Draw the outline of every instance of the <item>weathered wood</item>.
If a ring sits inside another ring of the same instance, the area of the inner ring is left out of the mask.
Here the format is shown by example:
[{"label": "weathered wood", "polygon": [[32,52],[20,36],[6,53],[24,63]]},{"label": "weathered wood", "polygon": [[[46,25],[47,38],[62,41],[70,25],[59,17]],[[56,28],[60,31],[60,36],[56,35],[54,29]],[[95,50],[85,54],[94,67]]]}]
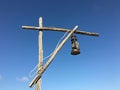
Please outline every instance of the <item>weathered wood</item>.
[{"label": "weathered wood", "polygon": [[38,82],[38,81],[41,77],[41,76],[50,64],[52,62],[56,55],[65,43],[76,30],[77,30],[78,26],[75,26],[73,30],[71,30],[71,31],[66,37],[59,45],[54,51],[50,58],[49,59],[41,69],[39,72],[29,85],[29,87],[31,87]]},{"label": "weathered wood", "polygon": [[[61,28],[57,28],[53,27],[55,28],[51,27],[45,27],[39,28],[41,27],[28,26],[22,26],[23,29],[38,30],[48,30],[55,31],[66,32],[70,32],[72,30],[69,29]],[[90,32],[89,32],[78,30],[77,29],[75,33],[78,34],[80,34],[92,36],[99,36],[99,34],[98,33]]]},{"label": "weathered wood", "polygon": [[[43,62],[43,51],[42,38],[42,33],[43,35],[42,31],[39,31],[38,38],[38,71],[41,67]],[[41,90],[41,77],[36,84],[36,90]],[[39,27],[42,28],[42,17],[40,17],[39,20]]]}]

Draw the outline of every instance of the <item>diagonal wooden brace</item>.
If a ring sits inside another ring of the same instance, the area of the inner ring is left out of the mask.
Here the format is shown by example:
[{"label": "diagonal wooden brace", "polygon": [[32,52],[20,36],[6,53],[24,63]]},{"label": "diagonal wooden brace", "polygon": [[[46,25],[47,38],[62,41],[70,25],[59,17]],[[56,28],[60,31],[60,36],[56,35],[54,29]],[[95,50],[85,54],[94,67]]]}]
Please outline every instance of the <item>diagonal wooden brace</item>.
[{"label": "diagonal wooden brace", "polygon": [[56,55],[65,43],[70,37],[78,28],[78,26],[75,26],[73,30],[70,31],[70,32],[59,45],[54,51],[50,58],[49,59],[46,63],[39,71],[35,77],[29,85],[29,87],[31,87],[35,84],[37,83],[37,82],[41,77],[44,72],[53,60]]}]

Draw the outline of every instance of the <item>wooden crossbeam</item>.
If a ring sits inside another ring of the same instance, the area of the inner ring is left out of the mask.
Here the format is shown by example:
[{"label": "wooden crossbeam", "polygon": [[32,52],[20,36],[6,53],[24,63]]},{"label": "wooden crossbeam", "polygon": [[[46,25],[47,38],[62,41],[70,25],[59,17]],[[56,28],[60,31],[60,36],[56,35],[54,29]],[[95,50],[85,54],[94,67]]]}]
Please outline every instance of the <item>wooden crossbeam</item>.
[{"label": "wooden crossbeam", "polygon": [[[61,28],[57,28],[53,27],[55,28],[51,27],[45,27],[39,28],[41,27],[28,26],[22,26],[23,29],[36,30],[48,30],[55,31],[66,32],[70,32],[72,30],[69,29]],[[76,33],[77,34],[81,34],[91,36],[99,36],[99,34],[97,33],[92,32],[88,32],[84,31],[76,30],[75,34]]]}]

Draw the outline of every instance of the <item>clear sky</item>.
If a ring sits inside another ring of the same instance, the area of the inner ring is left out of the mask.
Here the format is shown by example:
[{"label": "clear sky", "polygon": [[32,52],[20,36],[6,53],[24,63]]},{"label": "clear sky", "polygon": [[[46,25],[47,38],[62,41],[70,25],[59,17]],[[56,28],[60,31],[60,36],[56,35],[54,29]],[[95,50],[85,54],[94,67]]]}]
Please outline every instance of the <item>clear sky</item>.
[{"label": "clear sky", "polygon": [[[120,0],[1,0],[0,3],[0,90],[35,90],[35,87],[29,89],[28,85],[33,78],[29,78],[29,72],[35,67],[38,62],[38,31],[24,30],[20,27],[23,25],[34,26],[38,26],[38,21],[39,17],[43,17],[43,26],[60,27],[72,29],[75,25],[79,25],[79,30],[83,30],[91,32],[95,32],[100,33],[100,37],[94,37],[83,35],[76,35],[80,45],[81,54],[77,56],[73,56],[70,54],[71,50],[71,43],[70,38],[66,43],[57,55],[54,60],[50,66],[45,72],[42,77],[42,90],[120,90],[120,30]],[[65,33],[59,32],[47,31],[43,31],[43,39],[44,57],[50,54],[54,49],[56,45],[59,40]]]}]

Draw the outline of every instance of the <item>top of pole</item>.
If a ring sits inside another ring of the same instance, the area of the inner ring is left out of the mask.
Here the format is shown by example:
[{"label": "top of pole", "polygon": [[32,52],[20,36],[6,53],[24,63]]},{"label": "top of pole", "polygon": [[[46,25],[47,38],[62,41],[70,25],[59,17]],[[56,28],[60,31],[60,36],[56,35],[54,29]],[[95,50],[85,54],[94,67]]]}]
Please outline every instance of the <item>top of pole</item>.
[{"label": "top of pole", "polygon": [[39,20],[39,27],[42,28],[42,17],[40,17]]}]

